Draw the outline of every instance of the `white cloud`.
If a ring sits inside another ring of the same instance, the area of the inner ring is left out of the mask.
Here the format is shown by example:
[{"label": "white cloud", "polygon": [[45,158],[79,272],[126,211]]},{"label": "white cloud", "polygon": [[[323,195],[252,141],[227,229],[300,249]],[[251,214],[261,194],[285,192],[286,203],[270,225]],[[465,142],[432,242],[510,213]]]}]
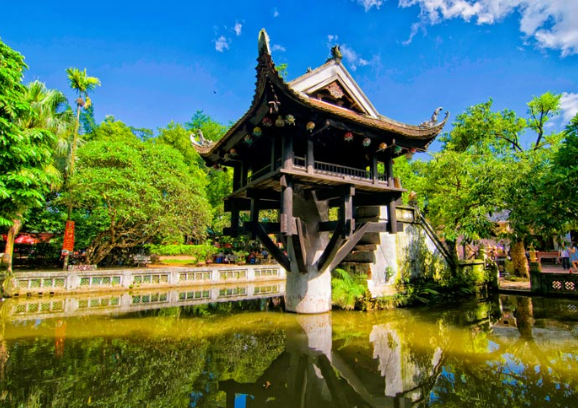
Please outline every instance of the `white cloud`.
[{"label": "white cloud", "polygon": [[282,46],[277,44],[274,44],[272,47],[272,51],[277,51],[284,52],[286,51],[285,47]]},{"label": "white cloud", "polygon": [[358,4],[363,6],[366,12],[370,10],[373,6],[374,7],[378,10],[383,3],[383,0],[356,0]]},{"label": "white cloud", "polygon": [[336,35],[331,35],[331,34],[327,36],[329,42],[331,43],[338,40],[338,36]]},{"label": "white cloud", "polygon": [[241,23],[237,22],[236,21],[234,28],[234,30],[237,36],[239,36],[241,35],[242,25]]},{"label": "white cloud", "polygon": [[[433,25],[449,19],[460,18],[467,22],[474,21],[479,25],[486,24],[493,24],[513,13],[519,14],[520,20],[520,30],[527,38],[531,38],[541,47],[560,51],[563,57],[572,54],[578,54],[578,1],[574,0],[399,0],[398,5],[403,8],[418,6],[420,10],[420,22],[412,26],[410,36],[406,43],[410,42],[419,29],[427,25]],[[363,5],[366,11],[374,5],[378,8],[382,1],[376,0],[356,0],[359,4]]]},{"label": "white cloud", "polygon": [[578,93],[569,93],[563,92],[560,101],[560,107],[562,111],[563,120],[565,124],[569,123],[572,118],[578,113]]},{"label": "white cloud", "polygon": [[229,50],[230,44],[230,40],[226,38],[227,37],[221,35],[215,42],[215,49],[219,52],[224,52],[225,49]]},{"label": "white cloud", "polygon": [[275,18],[279,16],[279,13],[277,9],[275,7],[273,10],[273,17]]},{"label": "white cloud", "polygon": [[379,56],[374,56],[370,61],[361,57],[350,47],[346,45],[340,45],[340,50],[342,54],[344,59],[348,64],[353,71],[354,71],[359,67],[363,66],[372,65],[379,62]]}]

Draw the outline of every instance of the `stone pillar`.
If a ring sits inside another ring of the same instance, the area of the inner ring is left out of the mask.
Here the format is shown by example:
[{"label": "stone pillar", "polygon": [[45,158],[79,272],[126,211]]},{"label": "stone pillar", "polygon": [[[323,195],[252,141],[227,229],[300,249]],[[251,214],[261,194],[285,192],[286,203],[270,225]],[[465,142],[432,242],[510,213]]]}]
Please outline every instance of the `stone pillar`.
[{"label": "stone pillar", "polygon": [[[287,250],[291,265],[291,270],[287,274],[285,301],[287,311],[305,314],[325,313],[332,309],[331,286],[331,273],[329,269],[318,271],[316,264],[329,241],[328,232],[319,232],[319,222],[327,219],[328,208],[319,208],[312,197],[304,198],[299,194],[293,193],[293,215],[301,220],[306,227],[303,236],[294,235],[287,237]],[[300,270],[296,258],[295,252],[300,251],[304,248],[302,253],[307,270]]]}]

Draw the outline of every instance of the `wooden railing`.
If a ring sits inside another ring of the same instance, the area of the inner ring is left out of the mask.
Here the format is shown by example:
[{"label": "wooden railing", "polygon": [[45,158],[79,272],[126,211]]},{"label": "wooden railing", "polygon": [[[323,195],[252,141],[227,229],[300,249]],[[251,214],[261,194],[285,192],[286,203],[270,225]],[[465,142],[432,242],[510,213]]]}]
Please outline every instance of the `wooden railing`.
[{"label": "wooden railing", "polygon": [[366,179],[370,180],[372,177],[371,171],[363,170],[355,168],[323,162],[315,161],[314,168],[317,173],[324,173],[342,175],[349,176],[353,178]]},{"label": "wooden railing", "polygon": [[247,178],[247,185],[256,180],[262,176],[270,172],[271,171],[271,167],[272,166],[268,165],[254,172],[249,176]]},{"label": "wooden railing", "polygon": [[[367,170],[319,161],[314,161],[314,173],[342,177],[368,181],[373,181],[373,173],[369,170]],[[273,171],[275,171],[282,166],[282,159],[279,158],[275,160],[273,169],[270,164],[248,175],[243,186],[247,186],[263,176]],[[307,170],[307,162],[305,157],[295,156],[293,160],[293,168],[299,170]],[[388,184],[388,176],[384,173],[377,173],[375,179],[381,184]]]},{"label": "wooden railing", "polygon": [[293,162],[294,167],[305,168],[306,166],[306,159],[303,157],[295,156],[294,159],[294,164]]}]

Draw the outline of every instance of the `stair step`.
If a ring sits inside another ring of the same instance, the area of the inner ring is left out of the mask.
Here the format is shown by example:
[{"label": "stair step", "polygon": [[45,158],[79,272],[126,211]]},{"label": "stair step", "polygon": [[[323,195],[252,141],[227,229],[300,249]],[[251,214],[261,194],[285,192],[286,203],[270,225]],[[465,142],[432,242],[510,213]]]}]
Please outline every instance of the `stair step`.
[{"label": "stair step", "polygon": [[375,244],[358,244],[353,248],[353,252],[372,252],[376,250],[377,249],[377,245]]}]

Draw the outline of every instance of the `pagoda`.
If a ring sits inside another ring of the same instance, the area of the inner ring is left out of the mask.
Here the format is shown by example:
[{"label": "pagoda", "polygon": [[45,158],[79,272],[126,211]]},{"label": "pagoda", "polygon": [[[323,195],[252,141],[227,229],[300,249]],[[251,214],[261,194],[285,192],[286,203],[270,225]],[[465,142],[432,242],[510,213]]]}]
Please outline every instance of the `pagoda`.
[{"label": "pagoda", "polygon": [[[444,127],[449,113],[439,123],[437,117],[442,108],[436,109],[430,120],[418,125],[411,125],[395,121],[379,114],[341,62],[341,54],[338,46],[332,48],[332,57],[323,65],[290,82],[286,82],[276,69],[271,56],[268,37],[264,29],[259,34],[256,90],[250,107],[219,141],[213,143],[194,139],[193,144],[208,165],[217,168],[228,167],[233,169],[233,190],[225,202],[225,210],[231,213],[231,226],[223,232],[227,235],[249,234],[259,239],[281,266],[288,270],[285,300],[287,310],[299,313],[321,313],[331,310],[331,272],[348,254],[365,234],[380,232],[397,233],[396,206],[405,190],[393,176],[392,160],[401,155],[411,156],[416,152],[424,151]],[[380,221],[364,218],[363,207],[380,207],[386,209],[387,216]],[[278,210],[277,222],[260,222],[260,210]],[[240,212],[250,213],[248,222],[240,223]]]}]

